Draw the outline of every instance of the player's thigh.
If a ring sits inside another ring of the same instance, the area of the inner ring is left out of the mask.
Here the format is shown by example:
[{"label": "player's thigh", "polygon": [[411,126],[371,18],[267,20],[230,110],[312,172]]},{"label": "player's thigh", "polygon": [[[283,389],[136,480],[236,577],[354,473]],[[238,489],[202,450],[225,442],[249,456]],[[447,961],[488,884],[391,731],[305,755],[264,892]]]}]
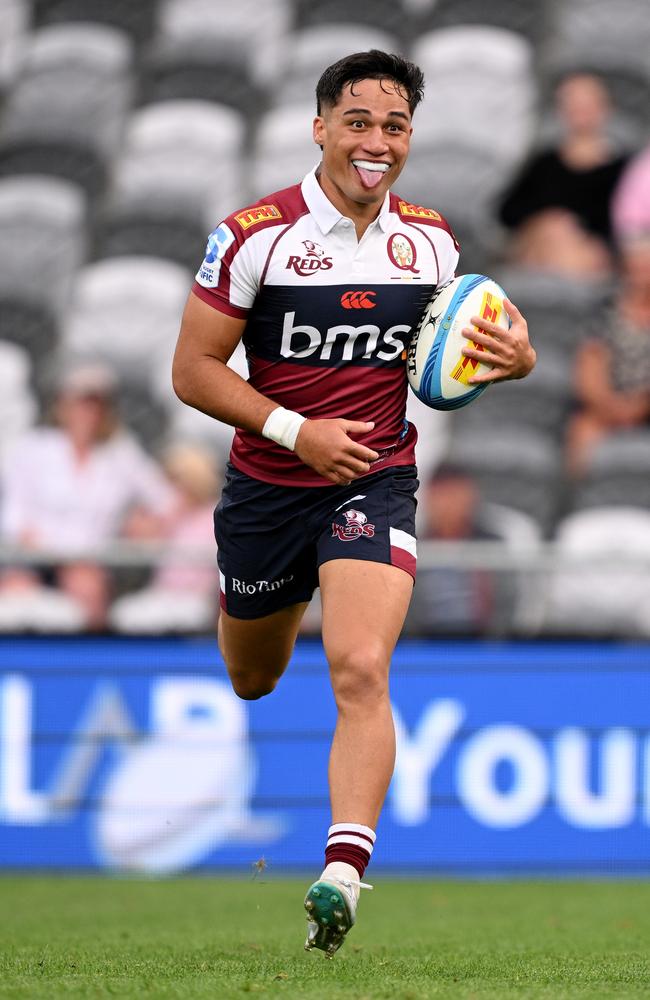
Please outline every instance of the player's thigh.
[{"label": "player's thigh", "polygon": [[286,668],[292,653],[307,603],[300,602],[259,618],[249,619],[235,618],[222,609],[218,623],[218,636],[219,646],[235,689],[243,697],[258,697],[271,691]]},{"label": "player's thigh", "polygon": [[413,577],[399,567],[384,563],[355,559],[335,559],[320,565],[323,643],[329,661],[334,692],[338,699],[358,699],[384,695],[387,689],[390,660],[404,623],[413,589]]}]

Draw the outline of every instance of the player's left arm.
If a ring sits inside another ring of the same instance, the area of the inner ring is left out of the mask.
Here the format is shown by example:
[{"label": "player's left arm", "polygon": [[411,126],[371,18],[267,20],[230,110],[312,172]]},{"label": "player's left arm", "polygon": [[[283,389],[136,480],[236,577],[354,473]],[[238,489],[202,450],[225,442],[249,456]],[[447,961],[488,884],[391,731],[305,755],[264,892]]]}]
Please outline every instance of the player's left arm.
[{"label": "player's left arm", "polygon": [[469,344],[462,349],[464,355],[483,364],[492,366],[489,372],[472,376],[469,380],[470,385],[522,378],[529,374],[536,362],[536,353],[529,340],[527,322],[517,307],[509,299],[504,299],[504,308],[511,321],[509,329],[487,321],[478,316],[471,317],[474,327],[462,329],[463,336],[484,348],[479,350]]}]

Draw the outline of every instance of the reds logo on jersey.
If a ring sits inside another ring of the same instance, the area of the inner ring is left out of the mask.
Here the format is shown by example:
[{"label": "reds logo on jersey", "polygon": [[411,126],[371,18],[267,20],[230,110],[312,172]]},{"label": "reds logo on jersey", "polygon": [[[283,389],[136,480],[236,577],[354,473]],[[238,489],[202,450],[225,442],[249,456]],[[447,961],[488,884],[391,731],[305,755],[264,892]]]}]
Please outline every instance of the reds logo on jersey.
[{"label": "reds logo on jersey", "polygon": [[320,269],[329,270],[332,266],[332,258],[325,256],[325,252],[319,244],[310,240],[306,240],[301,242],[305,249],[305,255],[291,255],[288,260],[285,269],[293,269],[299,276],[308,277],[315,273]]},{"label": "reds logo on jersey", "polygon": [[355,509],[350,509],[342,512],[346,520],[345,526],[335,522],[332,525],[332,537],[337,537],[342,541],[346,542],[355,540],[361,536],[373,537],[375,533],[375,525],[367,522],[367,516],[362,512]]}]

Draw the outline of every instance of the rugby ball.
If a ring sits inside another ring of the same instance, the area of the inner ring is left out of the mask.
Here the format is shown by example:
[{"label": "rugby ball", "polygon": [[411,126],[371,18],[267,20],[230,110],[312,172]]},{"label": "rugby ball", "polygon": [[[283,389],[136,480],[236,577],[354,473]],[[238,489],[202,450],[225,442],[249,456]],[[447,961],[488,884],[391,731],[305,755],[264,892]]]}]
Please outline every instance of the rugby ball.
[{"label": "rugby ball", "polygon": [[472,326],[471,317],[479,316],[506,328],[510,327],[510,319],[504,309],[503,300],[506,296],[504,290],[492,279],[480,274],[471,274],[457,277],[435,291],[410,342],[407,358],[407,374],[411,389],[422,402],[435,409],[451,410],[460,408],[475,400],[490,384],[474,385],[469,383],[470,377],[490,370],[490,366],[482,364],[461,354],[463,347],[470,345],[481,351],[481,346],[462,336],[462,329]]}]

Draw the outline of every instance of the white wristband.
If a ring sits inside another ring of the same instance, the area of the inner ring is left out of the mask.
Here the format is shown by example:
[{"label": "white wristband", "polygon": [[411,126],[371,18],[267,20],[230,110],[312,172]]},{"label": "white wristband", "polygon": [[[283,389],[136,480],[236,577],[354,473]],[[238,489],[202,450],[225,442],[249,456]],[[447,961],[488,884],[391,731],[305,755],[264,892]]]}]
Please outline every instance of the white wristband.
[{"label": "white wristband", "polygon": [[296,412],[288,410],[282,407],[278,407],[271,412],[266,421],[262,430],[262,436],[294,452],[296,441],[300,428],[307,418]]}]

